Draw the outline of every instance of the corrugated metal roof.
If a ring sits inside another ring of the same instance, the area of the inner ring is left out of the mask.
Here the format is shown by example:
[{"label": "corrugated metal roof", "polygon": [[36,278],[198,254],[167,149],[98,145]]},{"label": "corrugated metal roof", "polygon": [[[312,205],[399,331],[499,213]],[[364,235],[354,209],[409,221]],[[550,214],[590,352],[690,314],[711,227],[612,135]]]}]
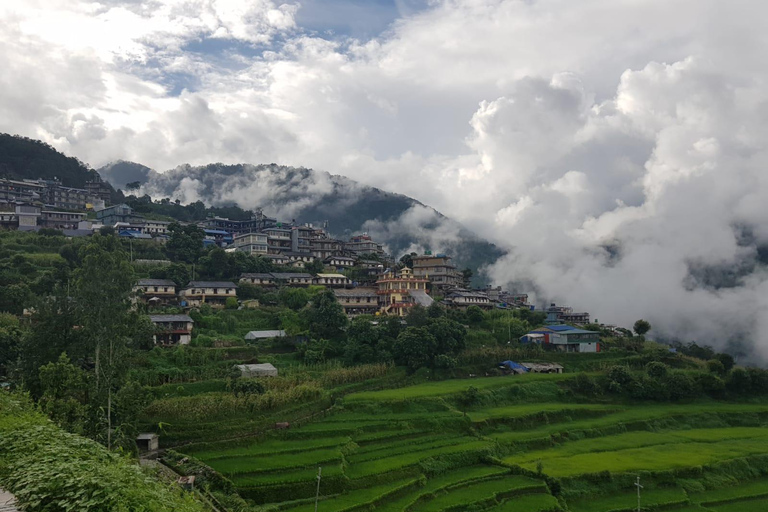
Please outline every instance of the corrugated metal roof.
[{"label": "corrugated metal roof", "polygon": [[140,286],[171,286],[175,287],[176,285],[174,281],[166,279],[152,279],[146,278],[148,279],[139,279],[137,285]]},{"label": "corrugated metal roof", "polygon": [[427,307],[434,303],[434,300],[423,290],[409,290],[409,294],[413,297],[416,302],[422,306]]},{"label": "corrugated metal roof", "polygon": [[287,336],[285,330],[262,330],[260,331],[252,331],[248,332],[245,336],[246,339],[263,339],[281,337]]},{"label": "corrugated metal roof", "polygon": [[190,316],[182,314],[169,314],[167,315],[149,315],[151,321],[155,323],[176,322],[193,322],[193,320]]},{"label": "corrugated metal roof", "polygon": [[192,281],[187,285],[186,289],[195,288],[237,288],[236,284],[230,281]]}]

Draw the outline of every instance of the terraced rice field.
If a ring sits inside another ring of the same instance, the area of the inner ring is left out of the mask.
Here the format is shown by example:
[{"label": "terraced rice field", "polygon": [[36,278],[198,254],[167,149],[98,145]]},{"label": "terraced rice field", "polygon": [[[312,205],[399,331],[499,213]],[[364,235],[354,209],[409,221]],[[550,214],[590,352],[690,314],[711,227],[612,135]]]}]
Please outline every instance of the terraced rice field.
[{"label": "terraced rice field", "polygon": [[[378,510],[387,512],[484,510],[499,512],[548,512],[558,510],[601,512],[633,509],[638,504],[633,484],[636,473],[643,478],[642,505],[680,512],[734,512],[768,509],[768,404],[705,403],[644,405],[570,403],[564,399],[540,403],[500,403],[471,409],[465,417],[452,398],[469,385],[514,398],[516,393],[504,394],[503,387],[524,383],[548,386],[562,377],[548,375],[516,380],[495,378],[429,383],[402,389],[360,393],[345,399],[343,407],[317,421],[254,442],[208,444],[186,451],[232,480],[244,497],[291,512],[313,511],[317,469],[322,466],[320,511]],[[739,459],[738,479],[724,477],[718,468]]]}]

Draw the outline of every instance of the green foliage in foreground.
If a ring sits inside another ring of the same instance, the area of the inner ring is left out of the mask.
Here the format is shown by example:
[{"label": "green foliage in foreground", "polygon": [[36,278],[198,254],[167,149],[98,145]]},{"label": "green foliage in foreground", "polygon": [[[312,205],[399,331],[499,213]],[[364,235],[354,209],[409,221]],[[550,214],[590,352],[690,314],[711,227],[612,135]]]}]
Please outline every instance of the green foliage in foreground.
[{"label": "green foliage in foreground", "polygon": [[168,512],[173,511],[193,512],[206,510],[192,496],[162,484],[129,460],[115,453],[111,453],[98,443],[60,430],[35,409],[25,396],[0,393],[0,486],[15,494],[20,505],[25,512],[54,511]]}]

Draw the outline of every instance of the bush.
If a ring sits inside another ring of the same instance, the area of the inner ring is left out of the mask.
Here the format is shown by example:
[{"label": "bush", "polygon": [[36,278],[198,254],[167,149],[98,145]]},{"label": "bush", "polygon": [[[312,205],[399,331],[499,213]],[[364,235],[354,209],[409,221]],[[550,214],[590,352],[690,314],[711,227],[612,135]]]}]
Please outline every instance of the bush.
[{"label": "bush", "polygon": [[228,309],[237,309],[238,307],[238,302],[237,298],[233,297],[228,297],[226,300],[225,304],[225,308]]},{"label": "bush", "polygon": [[665,364],[657,361],[652,361],[646,365],[646,371],[649,376],[660,379],[666,377],[669,371],[669,367]]}]

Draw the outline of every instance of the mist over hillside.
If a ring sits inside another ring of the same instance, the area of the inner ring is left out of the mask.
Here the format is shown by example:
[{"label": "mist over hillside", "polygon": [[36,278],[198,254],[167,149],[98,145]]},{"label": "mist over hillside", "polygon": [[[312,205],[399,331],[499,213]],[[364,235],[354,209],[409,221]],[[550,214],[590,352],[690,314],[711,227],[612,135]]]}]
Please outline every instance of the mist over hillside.
[{"label": "mist over hillside", "polygon": [[164,173],[159,173],[139,164],[128,162],[117,162],[99,169],[99,173],[116,187],[135,180],[143,183],[139,194],[148,194],[154,199],[168,197],[186,203],[200,201],[211,206],[235,204],[245,209],[262,208],[265,213],[280,219],[322,225],[327,222],[329,231],[340,238],[366,231],[386,247],[393,256],[398,257],[406,252],[429,250],[451,254],[458,266],[480,269],[496,261],[504,252],[473,234],[458,223],[412,198],[363,185],[351,179],[309,169],[275,165],[234,165],[212,164],[204,166],[183,165]]}]

